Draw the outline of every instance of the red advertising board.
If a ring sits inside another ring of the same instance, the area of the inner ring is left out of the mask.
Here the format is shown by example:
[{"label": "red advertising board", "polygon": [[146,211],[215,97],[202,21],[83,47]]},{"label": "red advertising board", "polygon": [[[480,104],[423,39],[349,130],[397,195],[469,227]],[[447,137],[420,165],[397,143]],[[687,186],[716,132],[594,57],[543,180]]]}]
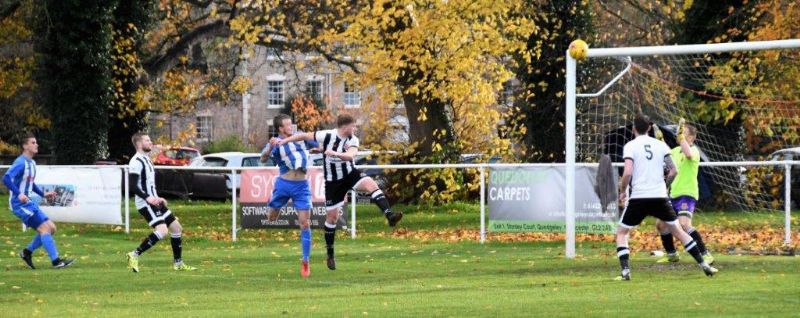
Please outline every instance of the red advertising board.
[{"label": "red advertising board", "polygon": [[[279,176],[279,172],[276,168],[268,170],[242,170],[239,198],[241,205],[241,224],[243,228],[295,228],[299,226],[297,219],[297,212],[291,201],[286,207],[282,208],[279,219],[274,222],[267,221],[268,205],[272,197],[275,182]],[[307,177],[312,195],[312,215],[311,219],[312,227],[321,227],[325,221],[326,214],[325,205],[325,188],[324,175],[320,167],[313,167],[308,170]],[[338,225],[342,228],[346,228],[345,214],[340,211],[340,215]]]}]

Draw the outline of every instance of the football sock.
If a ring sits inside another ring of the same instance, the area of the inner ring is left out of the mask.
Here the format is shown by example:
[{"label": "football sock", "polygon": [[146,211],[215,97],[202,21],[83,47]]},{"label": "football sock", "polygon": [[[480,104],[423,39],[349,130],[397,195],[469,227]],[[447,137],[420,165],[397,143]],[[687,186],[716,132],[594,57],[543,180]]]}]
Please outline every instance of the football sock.
[{"label": "football sock", "polygon": [[684,245],[685,250],[695,259],[697,263],[703,266],[707,265],[706,264],[702,257],[696,242],[693,240],[688,243]]},{"label": "football sock", "polygon": [[27,250],[31,252],[35,251],[37,249],[42,246],[41,235],[38,234],[34,236],[34,237],[30,244],[28,245]]},{"label": "football sock", "polygon": [[373,201],[380,209],[384,214],[385,215],[387,215],[391,213],[390,205],[388,201],[388,200],[384,194],[380,189],[378,189],[371,194],[371,197]]},{"label": "football sock", "polygon": [[329,258],[335,257],[334,256],[334,243],[336,227],[335,225],[325,222],[324,231],[325,231],[324,235],[326,244],[327,254]]},{"label": "football sock", "polygon": [[50,233],[40,234],[41,243],[44,247],[48,254],[51,260],[52,261],[53,261],[57,260],[59,255],[58,254],[56,246],[54,240],[51,235]]},{"label": "football sock", "polygon": [[698,247],[701,254],[706,254],[709,252],[708,251],[700,233],[696,229],[692,228],[687,231],[687,232],[697,244]]},{"label": "football sock", "polygon": [[[311,245],[312,237],[311,228],[306,228],[301,230],[301,234],[300,238],[301,240],[302,254],[302,260],[306,262],[309,261]],[[327,237],[326,240],[327,242]]]},{"label": "football sock", "polygon": [[171,244],[173,252],[174,260],[175,263],[179,263],[182,262],[182,240],[181,233],[172,233],[171,236]]},{"label": "football sock", "polygon": [[660,234],[660,238],[663,246],[667,254],[674,254],[677,252],[674,243],[673,237],[671,233],[669,232],[663,232],[661,233]]},{"label": "football sock", "polygon": [[149,249],[153,246],[162,238],[159,232],[153,232],[144,239],[140,245],[134,252],[136,255],[140,255]]},{"label": "football sock", "polygon": [[619,259],[622,270],[630,269],[629,268],[629,251],[628,247],[624,246],[621,246],[617,247],[617,255]]}]

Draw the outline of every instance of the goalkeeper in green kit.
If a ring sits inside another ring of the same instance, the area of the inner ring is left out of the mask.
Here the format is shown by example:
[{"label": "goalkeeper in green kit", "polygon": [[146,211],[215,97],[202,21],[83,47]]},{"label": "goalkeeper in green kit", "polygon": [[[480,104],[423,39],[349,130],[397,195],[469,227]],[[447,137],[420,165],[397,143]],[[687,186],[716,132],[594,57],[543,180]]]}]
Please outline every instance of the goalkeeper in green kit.
[{"label": "goalkeeper in green kit", "polygon": [[[683,125],[685,120],[681,119],[678,128],[678,134],[677,138],[679,146],[672,149],[671,155],[676,165],[678,173],[671,185],[670,196],[673,209],[677,212],[679,223],[686,233],[690,235],[697,244],[704,259],[708,264],[712,264],[714,260],[713,256],[708,252],[701,235],[692,225],[692,218],[699,195],[698,176],[699,171],[700,155],[699,149],[694,144],[696,139],[697,131],[695,127],[690,125]],[[668,226],[659,220],[656,224],[663,245],[667,255],[656,262],[660,263],[679,262],[679,257],[673,241],[673,236],[669,231]]]}]

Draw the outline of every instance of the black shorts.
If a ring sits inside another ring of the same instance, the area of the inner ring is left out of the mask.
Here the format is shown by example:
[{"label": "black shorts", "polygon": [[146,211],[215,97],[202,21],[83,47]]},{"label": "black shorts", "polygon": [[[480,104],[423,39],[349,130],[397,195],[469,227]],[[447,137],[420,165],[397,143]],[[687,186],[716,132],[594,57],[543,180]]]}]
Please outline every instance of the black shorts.
[{"label": "black shorts", "polygon": [[327,209],[339,208],[343,206],[346,198],[350,190],[354,189],[361,180],[368,177],[367,175],[356,169],[355,169],[342,179],[335,181],[326,181],[325,184],[326,206]]},{"label": "black shorts", "polygon": [[146,207],[138,210],[140,214],[142,214],[148,223],[148,225],[154,228],[160,224],[171,225],[176,219],[169,209],[165,205],[157,206],[149,205]]},{"label": "black shorts", "polygon": [[668,223],[675,223],[677,219],[676,213],[674,211],[670,202],[667,198],[645,198],[641,199],[630,199],[627,204],[623,212],[619,224],[624,227],[632,228],[637,226],[649,215]]}]

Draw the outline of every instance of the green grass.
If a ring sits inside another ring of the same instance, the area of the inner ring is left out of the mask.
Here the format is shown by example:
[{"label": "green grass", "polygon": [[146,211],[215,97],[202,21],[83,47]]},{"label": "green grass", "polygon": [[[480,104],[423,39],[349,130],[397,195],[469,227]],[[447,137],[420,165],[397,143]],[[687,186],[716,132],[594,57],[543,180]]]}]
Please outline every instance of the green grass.
[{"label": "green grass", "polygon": [[[149,230],[138,215],[133,214],[130,235],[115,226],[60,224],[56,239],[61,252],[79,260],[73,267],[63,270],[49,270],[44,252],[38,250],[35,262],[43,269],[28,271],[15,254],[29,242],[32,232],[22,233],[15,218],[4,207],[0,216],[0,317],[65,316],[219,316],[410,317],[611,316],[797,316],[800,305],[800,257],[718,255],[719,276],[709,279],[685,257],[679,265],[655,265],[652,258],[640,253],[633,257],[633,282],[612,282],[619,269],[612,243],[584,243],[579,246],[579,259],[563,260],[563,242],[478,243],[471,241],[452,243],[442,241],[393,238],[374,207],[359,207],[359,239],[353,240],[341,232],[337,240],[338,270],[329,272],[324,265],[324,245],[321,232],[315,229],[312,256],[312,276],[308,280],[299,278],[299,245],[296,231],[240,231],[238,243],[224,240],[230,234],[230,204],[202,202],[172,202],[172,207],[185,227],[184,259],[201,270],[193,272],[172,272],[170,245],[162,242],[141,257],[142,272],[135,274],[127,271],[124,254],[134,248]],[[455,204],[443,207],[410,209],[402,225],[410,230],[422,229],[477,228],[479,211],[475,205]],[[703,216],[702,222],[747,224],[782,223],[781,218],[765,214],[711,213]]]}]

